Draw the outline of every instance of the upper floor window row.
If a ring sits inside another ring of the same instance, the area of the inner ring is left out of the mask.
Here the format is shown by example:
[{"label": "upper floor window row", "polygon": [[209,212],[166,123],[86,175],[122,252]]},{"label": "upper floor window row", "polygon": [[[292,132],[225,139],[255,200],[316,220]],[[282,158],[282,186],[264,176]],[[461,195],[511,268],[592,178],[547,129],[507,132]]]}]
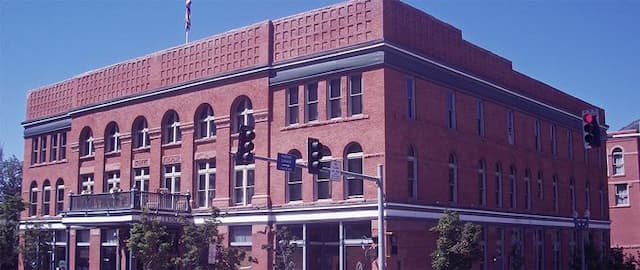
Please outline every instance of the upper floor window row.
[{"label": "upper floor window row", "polygon": [[66,131],[59,131],[53,133],[35,136],[31,137],[31,144],[32,144],[30,164],[33,165],[47,162],[47,157],[49,162],[66,159],[66,149],[67,145],[66,138]]},{"label": "upper floor window row", "polygon": [[[311,82],[304,85],[303,92],[299,86],[293,86],[286,89],[285,98],[285,124],[288,125],[298,124],[302,118],[304,122],[319,121],[319,104],[320,97],[318,89],[318,82]],[[326,119],[330,119],[339,118],[343,116],[343,86],[343,82],[341,77],[329,79],[325,82],[326,86],[325,98],[326,110]],[[363,114],[363,82],[361,73],[347,76],[347,95],[347,116],[351,116]],[[300,117],[301,100],[304,100],[304,117]]]}]

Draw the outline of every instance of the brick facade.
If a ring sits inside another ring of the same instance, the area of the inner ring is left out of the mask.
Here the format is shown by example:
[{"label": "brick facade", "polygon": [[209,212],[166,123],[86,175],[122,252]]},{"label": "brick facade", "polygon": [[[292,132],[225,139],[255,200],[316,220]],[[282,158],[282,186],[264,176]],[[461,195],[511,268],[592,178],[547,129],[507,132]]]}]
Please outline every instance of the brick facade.
[{"label": "brick facade", "polygon": [[[298,153],[306,160],[306,137],[317,137],[344,169],[361,167],[364,174],[375,175],[378,163],[384,165],[388,269],[412,269],[428,267],[436,236],[427,229],[434,225],[444,208],[458,210],[464,219],[483,225],[484,262],[475,269],[507,269],[519,256],[511,252],[514,245],[523,247],[524,261],[529,269],[542,263],[545,269],[565,269],[579,236],[574,229],[572,213],[590,211],[593,240],[601,247],[608,247],[609,222],[603,149],[584,150],[580,114],[585,109],[599,110],[601,125],[605,126],[603,110],[512,70],[511,62],[463,40],[461,31],[401,2],[388,0],[356,0],[280,19],[259,23],[94,71],[28,93],[25,128],[23,197],[34,201],[34,210],[22,213],[25,221],[40,221],[55,230],[68,230],[67,247],[69,269],[84,269],[78,264],[76,232],[90,229],[89,269],[110,269],[116,265],[101,265],[106,253],[100,235],[115,228],[125,231],[140,214],[135,207],[116,213],[87,202],[109,192],[111,181],[119,175],[119,187],[128,195],[144,190],[155,193],[176,191],[175,200],[190,199],[186,211],[175,204],[157,211],[157,216],[186,215],[198,223],[205,219],[209,208],[200,206],[202,163],[215,161],[215,196],[205,203],[224,210],[223,232],[251,227],[250,253],[260,261],[251,269],[267,269],[273,258],[260,247],[268,240],[263,232],[267,226],[288,225],[301,233],[306,252],[296,252],[297,269],[353,269],[359,262],[372,269],[362,250],[377,235],[375,182],[363,181],[361,193],[358,180],[323,181],[303,170],[300,182],[287,184],[294,177],[276,169],[275,163],[257,161],[251,166],[235,166],[230,154],[236,151],[238,123],[247,122],[255,128],[255,155],[274,158],[277,153]],[[166,169],[180,165],[179,192],[165,179]],[[51,186],[50,215],[43,216],[44,186],[47,179]],[[124,246],[118,244],[119,269],[130,269]],[[200,137],[205,123],[215,124],[215,133]],[[58,213],[55,199],[62,191],[64,211]],[[212,107],[212,122],[201,117],[205,107]],[[139,147],[139,138],[148,134],[149,146]],[[180,139],[167,142],[178,125]],[[108,152],[115,136],[120,147]],[[148,187],[136,181],[148,174]],[[144,130],[137,125],[139,118],[147,121]],[[78,196],[91,185],[94,193]],[[167,120],[174,111],[177,116],[175,123]],[[57,180],[65,182],[58,191]],[[59,134],[67,136],[64,145]],[[227,238],[234,245],[231,232]]]}]

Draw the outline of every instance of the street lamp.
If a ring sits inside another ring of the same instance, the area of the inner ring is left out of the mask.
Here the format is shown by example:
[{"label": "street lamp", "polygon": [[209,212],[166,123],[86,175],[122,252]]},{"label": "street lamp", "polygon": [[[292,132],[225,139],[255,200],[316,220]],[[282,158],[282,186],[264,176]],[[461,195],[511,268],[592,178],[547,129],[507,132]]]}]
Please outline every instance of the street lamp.
[{"label": "street lamp", "polygon": [[588,232],[589,228],[590,211],[587,209],[584,213],[583,217],[579,217],[577,210],[573,212],[573,219],[575,228],[578,232],[580,238],[581,254],[581,270],[587,270],[586,262],[585,257],[585,240],[584,231]]}]

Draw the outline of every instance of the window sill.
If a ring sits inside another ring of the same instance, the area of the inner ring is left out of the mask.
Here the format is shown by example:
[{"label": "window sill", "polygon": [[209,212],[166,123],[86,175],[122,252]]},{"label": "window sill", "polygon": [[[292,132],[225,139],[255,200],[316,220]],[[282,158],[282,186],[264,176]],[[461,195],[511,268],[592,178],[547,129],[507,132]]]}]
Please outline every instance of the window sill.
[{"label": "window sill", "polygon": [[623,177],[627,176],[623,173],[624,174],[615,174],[611,176],[613,177]]},{"label": "window sill", "polygon": [[150,146],[144,146],[146,147],[141,147],[133,149],[132,151],[133,153],[148,152],[150,151]]},{"label": "window sill", "polygon": [[95,158],[95,154],[90,154],[92,155],[88,155],[82,156],[79,158],[81,162],[82,161],[93,160]]},{"label": "window sill", "polygon": [[111,157],[120,156],[121,152],[120,150],[116,151],[112,151],[107,153],[105,153],[105,157]]},{"label": "window sill", "polygon": [[208,137],[200,138],[193,141],[197,144],[197,145],[206,143],[211,142],[216,142],[217,138],[217,136],[211,136],[213,137]]},{"label": "window sill", "polygon": [[162,145],[161,144],[161,148],[175,148],[180,147],[182,142],[180,141],[176,141],[178,142],[172,142],[166,143]]},{"label": "window sill", "polygon": [[67,159],[63,159],[61,160],[57,160],[48,162],[40,163],[33,164],[28,167],[32,168],[42,167],[45,166],[52,165],[64,163],[67,163],[68,161]]},{"label": "window sill", "polygon": [[316,120],[304,123],[299,123],[280,128],[280,131],[296,130],[297,129],[303,128],[320,126],[332,124],[339,123],[354,121],[366,119],[369,119],[369,115],[364,114],[355,115],[350,117],[344,117],[334,118],[327,120]]},{"label": "window sill", "polygon": [[625,204],[623,205],[619,205],[611,206],[611,208],[631,208],[631,205],[629,204]]},{"label": "window sill", "polygon": [[300,205],[304,203],[303,200],[296,200],[294,201],[289,201],[285,204],[290,205]]}]

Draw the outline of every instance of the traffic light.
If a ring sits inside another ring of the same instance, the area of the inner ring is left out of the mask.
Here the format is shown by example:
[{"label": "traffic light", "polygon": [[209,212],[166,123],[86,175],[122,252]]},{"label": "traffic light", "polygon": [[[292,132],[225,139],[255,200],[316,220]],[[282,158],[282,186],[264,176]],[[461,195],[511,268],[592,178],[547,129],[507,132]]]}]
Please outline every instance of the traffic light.
[{"label": "traffic light", "polygon": [[254,130],[250,127],[245,125],[241,125],[239,129],[238,144],[238,148],[235,156],[236,160],[236,164],[241,165],[245,165],[253,163],[254,159],[254,156],[252,152],[254,148],[254,143],[252,142],[255,138],[255,134]]},{"label": "traffic light", "polygon": [[583,122],[583,135],[585,148],[588,149],[595,147],[600,147],[601,140],[600,135],[600,128],[598,122],[598,114],[591,112],[583,112],[582,118]]},{"label": "traffic light", "polygon": [[319,174],[320,170],[323,166],[323,162],[320,161],[323,156],[322,150],[323,146],[318,139],[312,138],[308,138],[308,172],[312,174]]}]

